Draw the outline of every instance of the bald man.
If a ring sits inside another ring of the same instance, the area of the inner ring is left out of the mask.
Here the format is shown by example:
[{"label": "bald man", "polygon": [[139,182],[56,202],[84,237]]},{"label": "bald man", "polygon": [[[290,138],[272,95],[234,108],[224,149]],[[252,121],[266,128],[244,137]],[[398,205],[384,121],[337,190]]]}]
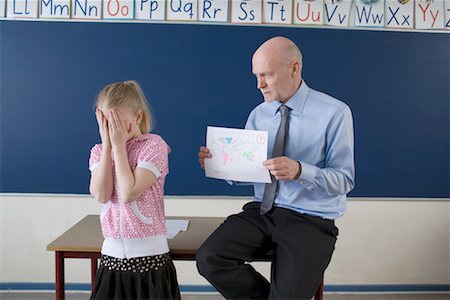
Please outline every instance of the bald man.
[{"label": "bald man", "polygon": [[[335,98],[310,88],[302,78],[302,55],[295,43],[285,37],[274,37],[263,43],[255,52],[252,59],[252,70],[257,80],[257,86],[265,100],[252,110],[247,121],[245,129],[267,131],[269,138],[269,159],[262,164],[270,171],[273,182],[269,184],[254,183],[254,200],[243,206],[243,211],[230,217],[206,240],[197,253],[197,266],[200,273],[227,299],[308,299],[312,298],[331,259],[338,233],[334,220],[343,215],[346,205],[346,194],[354,188],[354,147],[352,114],[348,106]],[[273,256],[270,283],[248,263],[255,260],[269,250],[273,250]],[[209,149],[201,146],[198,154],[200,166],[204,168],[204,161],[211,157]],[[245,183],[229,182],[236,185]]]}]

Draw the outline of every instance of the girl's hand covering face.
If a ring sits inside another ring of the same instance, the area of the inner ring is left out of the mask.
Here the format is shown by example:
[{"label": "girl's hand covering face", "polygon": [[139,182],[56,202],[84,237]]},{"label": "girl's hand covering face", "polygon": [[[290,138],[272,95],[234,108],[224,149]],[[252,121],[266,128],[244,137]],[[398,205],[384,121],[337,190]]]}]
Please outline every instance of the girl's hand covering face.
[{"label": "girl's hand covering face", "polygon": [[130,137],[130,129],[129,131],[130,126],[126,124],[121,115],[120,111],[114,109],[110,110],[109,123],[109,134],[111,141],[113,147],[116,147],[125,145],[127,141]]},{"label": "girl's hand covering face", "polygon": [[97,108],[95,114],[96,112],[96,117],[99,128],[99,131],[102,143],[105,147],[111,146],[111,143],[109,135],[109,130],[108,121],[107,119],[101,110]]}]

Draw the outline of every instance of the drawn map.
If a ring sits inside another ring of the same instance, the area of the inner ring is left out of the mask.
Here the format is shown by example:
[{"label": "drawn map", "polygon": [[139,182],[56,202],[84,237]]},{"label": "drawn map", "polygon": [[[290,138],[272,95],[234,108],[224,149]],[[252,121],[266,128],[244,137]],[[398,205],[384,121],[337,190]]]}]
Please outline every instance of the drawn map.
[{"label": "drawn map", "polygon": [[261,163],[267,159],[267,132],[261,131],[214,127],[209,126],[207,129],[207,137],[206,146],[212,154],[212,158],[205,160],[205,173],[207,177],[237,181],[244,182],[270,182],[270,174]]}]

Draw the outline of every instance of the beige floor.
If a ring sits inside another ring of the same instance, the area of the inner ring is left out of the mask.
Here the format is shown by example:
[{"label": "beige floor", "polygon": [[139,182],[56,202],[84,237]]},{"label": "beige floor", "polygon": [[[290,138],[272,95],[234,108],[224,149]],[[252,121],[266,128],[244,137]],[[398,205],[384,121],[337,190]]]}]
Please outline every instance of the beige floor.
[{"label": "beige floor", "polygon": [[[403,294],[398,293],[382,294],[347,294],[325,293],[324,300],[398,300],[450,300],[450,293],[427,293],[419,294],[415,293]],[[54,293],[41,293],[35,292],[31,293],[7,292],[0,292],[0,300],[48,300],[55,299]],[[224,298],[217,294],[211,294],[201,293],[197,294],[191,293],[182,293],[182,300],[224,300]],[[89,293],[75,293],[69,292],[65,295],[67,300],[84,300],[89,298]]]}]

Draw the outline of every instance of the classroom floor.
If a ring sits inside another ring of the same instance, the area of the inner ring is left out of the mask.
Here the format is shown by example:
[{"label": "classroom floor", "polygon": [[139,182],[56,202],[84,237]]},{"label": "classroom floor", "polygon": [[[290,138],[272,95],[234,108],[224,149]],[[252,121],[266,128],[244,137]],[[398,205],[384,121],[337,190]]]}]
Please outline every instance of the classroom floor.
[{"label": "classroom floor", "polygon": [[[324,293],[324,300],[450,300],[450,293],[412,293],[404,294],[396,293],[382,294],[380,293],[366,294]],[[40,300],[55,299],[55,293],[50,293],[30,292],[26,293],[14,292],[0,292],[0,300]],[[217,294],[208,294],[202,293],[198,294],[190,293],[182,293],[182,300],[224,300],[224,298]],[[66,300],[85,300],[89,298],[90,293],[74,293],[70,292],[66,294]]]}]

